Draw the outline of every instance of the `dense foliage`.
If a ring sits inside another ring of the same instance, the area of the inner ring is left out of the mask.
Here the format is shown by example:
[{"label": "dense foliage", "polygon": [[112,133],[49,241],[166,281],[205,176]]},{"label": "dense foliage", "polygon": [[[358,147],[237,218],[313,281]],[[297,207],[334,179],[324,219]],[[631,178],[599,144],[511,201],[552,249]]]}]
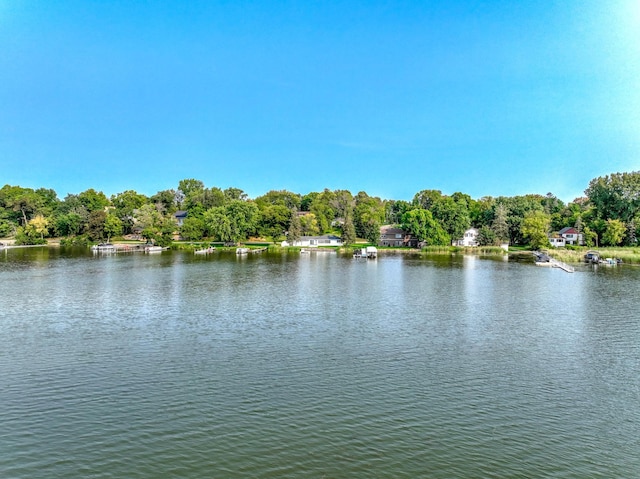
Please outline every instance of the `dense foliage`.
[{"label": "dense foliage", "polygon": [[534,194],[510,197],[484,197],[476,200],[463,193],[457,192],[449,196],[437,190],[423,190],[415,194],[413,201],[383,200],[361,191],[354,196],[347,190],[311,192],[304,195],[284,190],[270,191],[252,200],[240,189],[209,187],[197,179],[182,179],[176,189],[159,191],[150,198],[131,189],[108,197],[102,192],[91,189],[59,199],[54,189],[33,189],[7,185],[0,188],[0,237],[13,237],[18,244],[44,244],[47,237],[64,237],[67,244],[84,244],[88,241],[109,241],[112,237],[127,235],[164,245],[179,237],[195,241],[206,239],[235,243],[255,237],[275,241],[296,239],[303,235],[336,234],[348,245],[360,238],[377,243],[382,225],[395,225],[403,228],[426,246],[449,245],[451,241],[462,237],[465,230],[472,226],[479,229],[479,240],[482,245],[495,245],[505,242],[538,248],[548,245],[548,235],[565,227],[573,227],[582,233],[588,245],[636,245],[640,226],[640,172],[614,174],[593,179],[585,191],[586,196],[565,204],[550,193],[543,195]]}]

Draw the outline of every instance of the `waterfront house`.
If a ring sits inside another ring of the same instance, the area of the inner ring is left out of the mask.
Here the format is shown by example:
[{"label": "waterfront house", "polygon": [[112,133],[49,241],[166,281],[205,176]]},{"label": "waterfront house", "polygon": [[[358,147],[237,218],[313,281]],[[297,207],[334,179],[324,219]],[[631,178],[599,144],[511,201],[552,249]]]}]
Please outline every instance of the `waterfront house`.
[{"label": "waterfront house", "polygon": [[340,237],[333,235],[323,235],[321,236],[302,236],[291,244],[287,241],[284,241],[280,244],[284,247],[288,246],[307,247],[314,247],[337,246],[342,246],[342,241]]},{"label": "waterfront house", "polygon": [[472,247],[479,246],[478,237],[478,233],[479,233],[478,229],[474,228],[468,228],[464,233],[462,238],[457,240],[453,240],[452,243],[453,246],[457,246]]},{"label": "waterfront house", "polygon": [[173,216],[175,220],[177,223],[178,227],[181,227],[183,225],[184,221],[186,218],[188,213],[185,211],[179,210],[181,211],[176,211]]},{"label": "waterfront house", "polygon": [[573,227],[565,227],[558,232],[558,235],[565,239],[565,244],[570,245],[584,245],[583,237],[582,233],[579,233],[578,230]]},{"label": "waterfront house", "polygon": [[385,225],[380,228],[380,237],[378,242],[378,246],[403,247],[407,247],[418,248],[418,239],[409,233],[402,229],[391,225]]},{"label": "waterfront house", "polygon": [[562,247],[566,246],[566,242],[564,237],[558,234],[554,234],[549,236],[549,243],[550,243],[552,247]]}]

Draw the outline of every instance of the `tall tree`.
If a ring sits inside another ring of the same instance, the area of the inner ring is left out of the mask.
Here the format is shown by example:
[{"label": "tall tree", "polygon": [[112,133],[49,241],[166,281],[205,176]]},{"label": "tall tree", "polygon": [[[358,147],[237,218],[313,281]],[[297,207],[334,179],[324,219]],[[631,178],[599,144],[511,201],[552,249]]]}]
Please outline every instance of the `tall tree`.
[{"label": "tall tree", "polygon": [[442,198],[442,192],[439,190],[422,190],[414,195],[413,201],[413,205],[416,207],[429,210],[431,209],[434,203]]},{"label": "tall tree", "polygon": [[602,241],[604,245],[613,246],[618,246],[622,241],[624,237],[626,232],[626,228],[625,224],[621,221],[617,219],[610,219],[606,221],[606,225],[605,230],[602,236]]},{"label": "tall tree", "polygon": [[91,188],[82,192],[77,195],[79,201],[90,213],[96,211],[104,210],[108,206],[110,205],[110,201],[102,191],[97,191]]},{"label": "tall tree", "polygon": [[203,219],[205,227],[211,237],[218,241],[229,242],[233,240],[235,241],[232,234],[231,221],[227,214],[225,207],[221,206],[219,207],[214,207],[208,210],[204,214]]},{"label": "tall tree", "polygon": [[592,180],[585,192],[595,210],[596,217],[600,219],[618,219],[625,223],[629,221],[640,213],[640,171],[628,173],[616,173],[603,177],[599,177]]},{"label": "tall tree", "polygon": [[224,194],[228,202],[229,201],[245,201],[248,199],[248,195],[241,189],[233,187],[230,187],[224,190]]},{"label": "tall tree", "polygon": [[255,202],[261,210],[268,206],[284,206],[289,210],[293,209],[298,210],[301,202],[301,195],[285,190],[272,190],[263,195],[256,198]]},{"label": "tall tree", "polygon": [[127,233],[125,234],[131,233],[134,221],[135,211],[148,203],[149,199],[144,195],[140,194],[133,190],[127,190],[125,191],[111,196],[111,203],[115,208],[114,215],[120,220],[123,230],[123,231],[117,234]]},{"label": "tall tree", "polygon": [[110,242],[111,238],[115,236],[119,235],[123,233],[123,222],[119,217],[114,214],[107,214],[104,223],[104,233],[107,237],[107,242]]},{"label": "tall tree", "polygon": [[371,243],[377,243],[380,235],[380,228],[384,221],[385,217],[385,204],[377,197],[371,197],[361,190],[355,197],[356,203],[353,220],[356,232],[359,237],[364,238]]},{"label": "tall tree", "polygon": [[430,211],[422,208],[416,208],[404,214],[402,220],[402,229],[409,232],[421,242],[428,246],[446,246],[451,244],[451,238],[437,220],[435,219]]},{"label": "tall tree", "polygon": [[356,240],[356,233],[354,225],[352,218],[352,214],[349,210],[344,218],[344,222],[342,225],[342,232],[341,239],[343,244],[346,245],[354,244]]},{"label": "tall tree", "polygon": [[287,240],[290,245],[292,245],[299,240],[302,234],[302,227],[300,219],[296,211],[292,209],[292,216],[291,220],[287,234]]},{"label": "tall tree", "polygon": [[285,234],[291,221],[292,210],[281,204],[276,204],[274,205],[269,205],[262,209],[260,217],[260,221],[259,228],[262,236],[269,237],[276,241]]},{"label": "tall tree", "polygon": [[307,236],[311,236],[319,234],[320,230],[316,216],[314,213],[309,213],[299,217],[300,226],[302,235]]},{"label": "tall tree", "polygon": [[494,214],[494,218],[491,225],[491,229],[495,234],[496,239],[502,242],[509,240],[509,226],[507,222],[507,208],[502,204],[497,204],[495,208]]},{"label": "tall tree", "polygon": [[462,238],[463,234],[470,226],[470,218],[466,200],[461,198],[456,201],[453,197],[447,197],[445,196],[433,202],[431,209],[434,218],[438,220],[449,236],[453,239]]},{"label": "tall tree", "polygon": [[544,248],[549,246],[548,234],[550,225],[550,216],[542,211],[531,211],[526,214],[522,224],[522,235],[526,240],[527,238],[532,249],[537,249]]}]

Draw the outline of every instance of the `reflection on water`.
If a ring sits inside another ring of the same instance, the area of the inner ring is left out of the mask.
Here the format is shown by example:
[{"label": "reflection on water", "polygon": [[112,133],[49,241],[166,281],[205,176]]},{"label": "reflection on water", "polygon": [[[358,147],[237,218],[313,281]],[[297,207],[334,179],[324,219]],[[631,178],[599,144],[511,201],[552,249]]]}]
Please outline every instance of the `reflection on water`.
[{"label": "reflection on water", "polygon": [[0,428],[2,477],[347,477],[640,477],[640,445],[637,432],[640,421],[640,328],[637,315],[640,268],[579,268],[575,274],[535,267],[528,262],[466,256],[387,255],[375,261],[358,261],[336,254],[261,254],[239,258],[234,254],[215,253],[206,257],[177,253],[94,256],[84,250],[30,249],[4,251],[0,256]]}]

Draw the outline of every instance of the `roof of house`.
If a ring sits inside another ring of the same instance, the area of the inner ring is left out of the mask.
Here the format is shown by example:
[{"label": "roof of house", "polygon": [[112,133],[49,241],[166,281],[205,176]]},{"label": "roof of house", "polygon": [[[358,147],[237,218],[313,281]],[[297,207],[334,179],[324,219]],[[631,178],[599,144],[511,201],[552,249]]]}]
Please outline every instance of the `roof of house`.
[{"label": "roof of house", "polygon": [[402,229],[390,225],[380,226],[380,233],[383,234],[400,234],[404,235],[408,234]]},{"label": "roof of house", "polygon": [[301,240],[322,239],[339,240],[341,240],[341,238],[337,236],[333,235],[322,235],[320,236],[301,236],[300,239]]},{"label": "roof of house", "polygon": [[565,234],[578,234],[578,231],[573,227],[567,227],[563,228],[558,232],[560,235]]},{"label": "roof of house", "polygon": [[188,212],[183,210],[178,210],[180,211],[176,211],[173,216],[176,218],[183,218],[187,217]]}]

